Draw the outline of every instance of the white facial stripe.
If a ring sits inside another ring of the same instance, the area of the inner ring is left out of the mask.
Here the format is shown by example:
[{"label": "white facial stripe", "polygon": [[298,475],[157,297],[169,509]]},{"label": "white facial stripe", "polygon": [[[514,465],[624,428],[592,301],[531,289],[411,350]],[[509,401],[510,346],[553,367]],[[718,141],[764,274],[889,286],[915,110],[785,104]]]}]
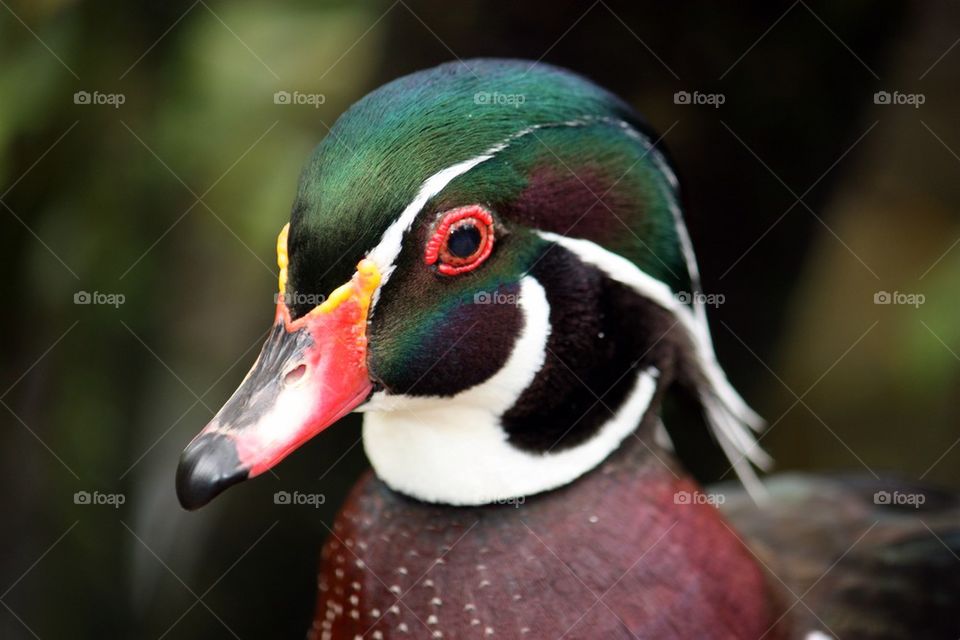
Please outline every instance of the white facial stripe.
[{"label": "white facial stripe", "polygon": [[404,235],[412,225],[416,217],[428,201],[442,191],[452,180],[468,171],[482,162],[492,157],[489,152],[446,168],[433,175],[424,182],[417,195],[383,234],[379,243],[367,255],[377,266],[381,274],[381,286],[388,280],[395,267],[395,261],[400,252]]},{"label": "white facial stripe", "polygon": [[546,356],[546,344],[552,329],[549,320],[550,310],[545,291],[538,281],[530,275],[521,279],[518,304],[523,315],[523,328],[506,363],[499,371],[486,381],[451,397],[389,395],[384,392],[377,392],[358,410],[366,412],[393,411],[428,411],[438,409],[456,411],[463,407],[481,409],[497,417],[509,409],[532,382],[542,366]]},{"label": "white facial stripe", "polygon": [[762,468],[768,467],[772,462],[768,455],[760,448],[748,427],[759,429],[763,424],[762,419],[753,412],[728,381],[714,354],[712,343],[691,309],[679,301],[667,285],[640,270],[634,263],[588,240],[567,237],[547,232],[537,231],[540,236],[569,250],[586,263],[595,266],[611,278],[628,286],[673,314],[688,333],[696,350],[695,359],[707,382],[698,390],[711,430],[747,489],[756,497],[763,496],[763,490],[748,461]]},{"label": "white facial stripe", "polygon": [[[389,279],[395,268],[395,262],[401,250],[403,238],[428,201],[443,191],[450,182],[509,147],[514,141],[540,129],[556,127],[576,127],[599,123],[611,124],[622,128],[632,136],[644,142],[649,151],[658,162],[675,188],[677,179],[647,138],[623,121],[605,117],[585,117],[568,121],[533,125],[512,134],[504,140],[479,155],[446,168],[430,176],[421,186],[415,198],[408,204],[400,215],[387,229],[376,246],[368,252],[367,257],[375,262],[381,274],[381,288]],[[375,293],[371,310],[379,299],[379,288]]]}]

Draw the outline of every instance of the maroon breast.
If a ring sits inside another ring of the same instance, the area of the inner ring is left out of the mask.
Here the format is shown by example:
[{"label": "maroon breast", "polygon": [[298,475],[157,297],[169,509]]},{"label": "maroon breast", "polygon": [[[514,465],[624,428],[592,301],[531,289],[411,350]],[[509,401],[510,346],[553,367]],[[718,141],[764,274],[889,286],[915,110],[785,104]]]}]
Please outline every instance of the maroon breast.
[{"label": "maroon breast", "polygon": [[468,508],[429,505],[398,495],[369,474],[359,482],[334,525],[334,534],[323,549],[317,609],[311,639],[394,638],[658,638],[775,638],[770,626],[777,617],[762,574],[749,552],[709,504],[677,504],[678,491],[695,492],[696,486],[648,456],[621,451],[595,471],[566,488],[513,504]]}]

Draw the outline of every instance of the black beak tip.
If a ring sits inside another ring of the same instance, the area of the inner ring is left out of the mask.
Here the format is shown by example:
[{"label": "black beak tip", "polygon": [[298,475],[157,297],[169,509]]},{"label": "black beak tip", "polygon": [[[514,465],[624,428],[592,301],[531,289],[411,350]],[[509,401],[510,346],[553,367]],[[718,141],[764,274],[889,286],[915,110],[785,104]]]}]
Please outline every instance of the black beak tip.
[{"label": "black beak tip", "polygon": [[195,510],[205,505],[227,488],[248,478],[248,470],[241,465],[234,442],[228,437],[217,434],[206,434],[190,443],[181,455],[176,475],[176,491],[180,503],[186,510]]}]

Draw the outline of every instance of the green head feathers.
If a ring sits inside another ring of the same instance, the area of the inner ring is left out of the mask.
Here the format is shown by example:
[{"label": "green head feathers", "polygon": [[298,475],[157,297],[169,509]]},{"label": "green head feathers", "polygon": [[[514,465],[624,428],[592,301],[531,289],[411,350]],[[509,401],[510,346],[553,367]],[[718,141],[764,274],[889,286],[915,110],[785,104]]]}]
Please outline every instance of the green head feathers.
[{"label": "green head feathers", "polygon": [[452,182],[428,207],[436,210],[477,202],[490,203],[504,218],[516,217],[519,225],[591,239],[622,254],[651,274],[683,291],[690,288],[671,209],[677,203],[673,175],[661,151],[653,149],[647,126],[624,102],[581,77],[552,66],[505,60],[472,60],[465,63],[451,63],[403,77],[372,92],[344,113],[312,155],[302,175],[293,211],[290,244],[292,287],[298,291],[324,295],[348,278],[358,259],[378,244],[385,230],[414,198],[425,181],[442,170],[506,144],[495,156]]}]

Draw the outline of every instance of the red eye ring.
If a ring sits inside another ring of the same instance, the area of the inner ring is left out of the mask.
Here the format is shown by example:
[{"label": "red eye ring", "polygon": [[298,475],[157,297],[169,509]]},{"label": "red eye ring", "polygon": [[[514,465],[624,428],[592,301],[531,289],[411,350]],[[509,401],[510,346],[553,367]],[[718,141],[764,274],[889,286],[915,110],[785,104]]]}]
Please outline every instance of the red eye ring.
[{"label": "red eye ring", "polygon": [[[468,205],[449,210],[442,215],[433,235],[426,245],[424,260],[427,265],[436,265],[439,273],[450,276],[472,271],[485,261],[492,251],[494,243],[494,232],[493,219],[489,211],[479,205]],[[467,227],[474,227],[479,237],[477,248],[467,256],[458,255],[451,251],[448,245],[449,240],[453,233]]]}]

